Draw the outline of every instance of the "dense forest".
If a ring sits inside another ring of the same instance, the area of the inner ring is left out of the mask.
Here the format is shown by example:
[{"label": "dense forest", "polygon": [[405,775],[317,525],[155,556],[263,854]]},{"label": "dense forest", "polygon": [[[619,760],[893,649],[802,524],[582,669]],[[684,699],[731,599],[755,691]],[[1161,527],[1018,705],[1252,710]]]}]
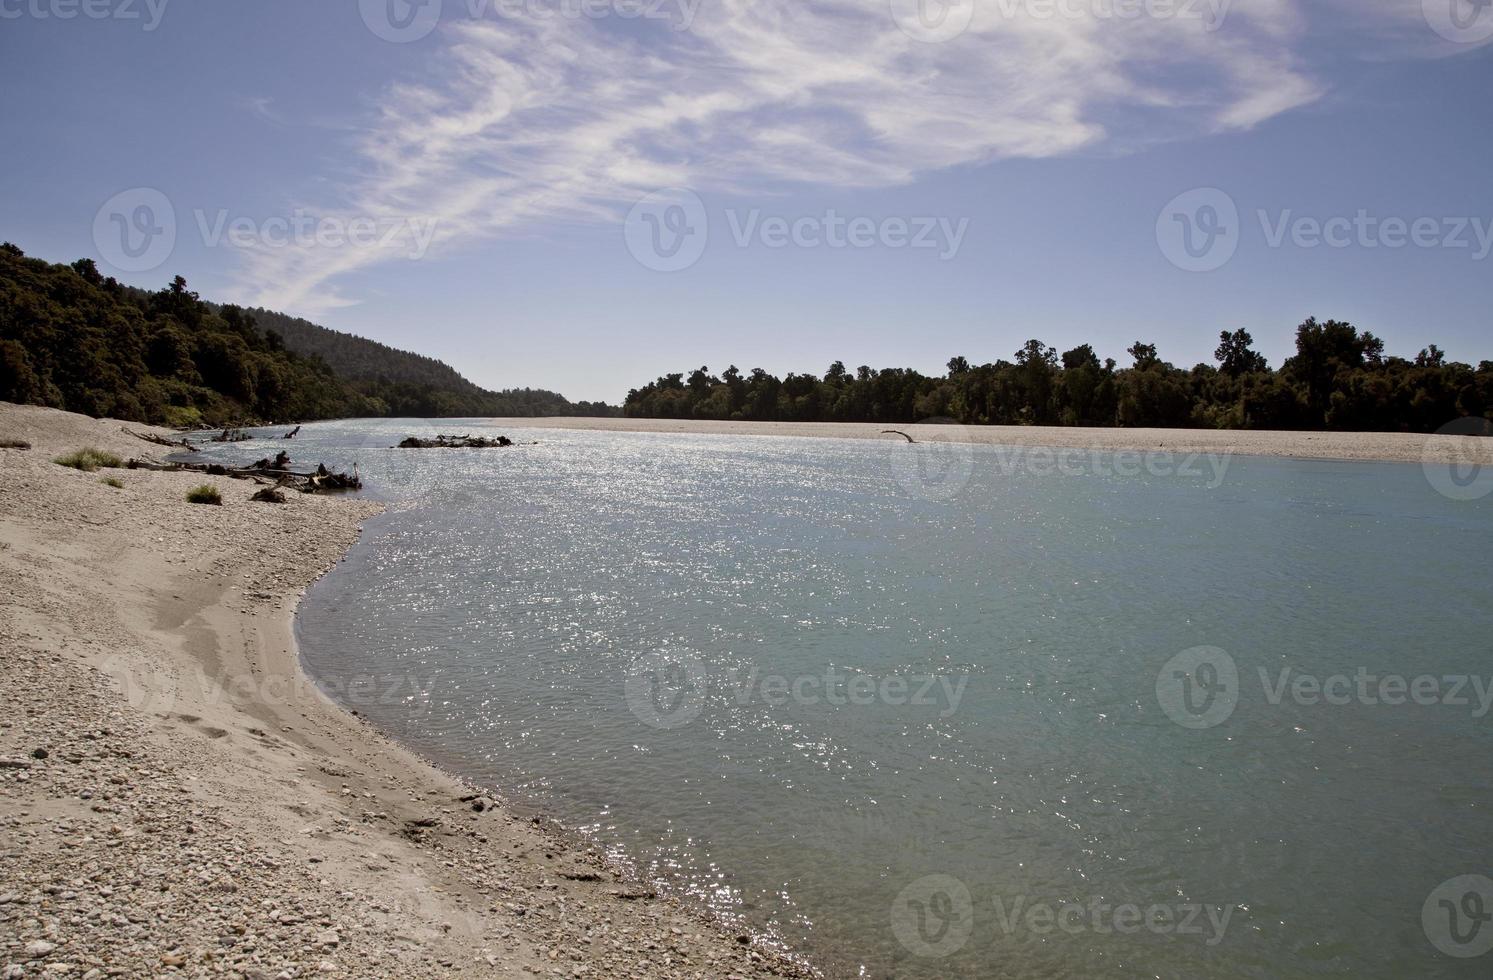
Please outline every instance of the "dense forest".
[{"label": "dense forest", "polygon": [[539,415],[610,413],[606,405],[572,404],[551,391],[484,391],[439,362],[269,312],[203,302],[180,276],[156,293],[134,289],[102,275],[89,258],[65,266],[27,257],[17,246],[0,244],[0,400],[40,404],[88,414],[186,427],[246,425],[344,417]]},{"label": "dense forest", "polygon": [[1155,345],[1137,342],[1127,350],[1134,363],[1119,368],[1114,359],[1101,360],[1088,343],[1063,352],[1030,339],[1011,359],[975,366],[962,357],[951,358],[943,377],[929,377],[909,369],[859,367],[852,372],[837,360],[822,377],[791,373],[780,379],[758,368],[744,376],[734,365],[716,377],[705,366],[689,374],[670,374],[628,394],[623,413],[632,417],[805,421],[911,422],[945,417],[966,424],[1009,424],[1347,430],[1432,432],[1460,416],[1484,416],[1493,405],[1493,360],[1471,365],[1447,361],[1437,346],[1428,346],[1412,359],[1385,355],[1383,341],[1344,322],[1308,320],[1296,329],[1296,354],[1272,371],[1247,331],[1221,332],[1215,364],[1182,369],[1160,359]]}]

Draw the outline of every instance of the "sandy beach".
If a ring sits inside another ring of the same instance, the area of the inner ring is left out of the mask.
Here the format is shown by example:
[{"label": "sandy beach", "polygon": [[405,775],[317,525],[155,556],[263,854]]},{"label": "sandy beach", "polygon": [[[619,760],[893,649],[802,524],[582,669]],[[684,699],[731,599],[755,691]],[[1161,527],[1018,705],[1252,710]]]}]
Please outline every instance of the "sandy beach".
[{"label": "sandy beach", "polygon": [[[0,439],[28,441],[30,449],[0,449],[0,660],[8,678],[0,698],[0,976],[363,976],[766,977],[808,973],[759,939],[730,933],[695,910],[627,881],[580,842],[436,770],[330,702],[301,674],[290,622],[300,594],[343,555],[377,505],[355,499],[292,494],[284,505],[249,502],[254,484],[224,477],[119,469],[84,472],[55,465],[52,458],[84,446],[155,459],[168,451],[125,434],[118,422],[0,403]],[[221,489],[223,506],[188,504],[184,494],[205,481]]]},{"label": "sandy beach", "polygon": [[1236,430],[934,425],[888,425],[868,423],[808,423],[612,418],[513,418],[491,420],[498,426],[702,435],[715,434],[852,439],[886,439],[885,429],[903,430],[921,442],[935,440],[1016,447],[1092,450],[1216,454],[1413,463],[1453,460],[1493,465],[1493,439],[1470,439],[1410,433],[1251,431]]}]

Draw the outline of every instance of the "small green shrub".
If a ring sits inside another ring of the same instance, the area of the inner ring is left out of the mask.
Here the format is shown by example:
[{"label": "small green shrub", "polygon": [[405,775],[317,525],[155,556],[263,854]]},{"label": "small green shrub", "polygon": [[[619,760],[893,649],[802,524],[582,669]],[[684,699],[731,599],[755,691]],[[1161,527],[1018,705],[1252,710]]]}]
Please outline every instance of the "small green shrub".
[{"label": "small green shrub", "polygon": [[80,470],[86,472],[92,472],[102,467],[113,468],[118,468],[124,465],[123,461],[118,455],[93,448],[84,448],[63,456],[53,459],[56,464]]},{"label": "small green shrub", "polygon": [[219,491],[215,486],[208,484],[203,484],[189,491],[186,498],[188,502],[202,504],[221,505],[222,499]]},{"label": "small green shrub", "polygon": [[164,424],[173,428],[194,430],[203,428],[203,420],[200,410],[195,407],[187,407],[172,405],[168,405],[163,408]]},{"label": "small green shrub", "polygon": [[106,477],[100,479],[99,483],[118,489],[124,489],[124,482],[114,477]]}]

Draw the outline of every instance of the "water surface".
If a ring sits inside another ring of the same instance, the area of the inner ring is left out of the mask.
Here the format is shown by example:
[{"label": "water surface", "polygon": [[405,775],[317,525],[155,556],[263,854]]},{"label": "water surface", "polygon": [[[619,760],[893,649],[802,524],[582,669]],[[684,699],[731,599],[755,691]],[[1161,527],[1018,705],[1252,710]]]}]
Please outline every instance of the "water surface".
[{"label": "water surface", "polygon": [[[1488,719],[1472,705],[1271,702],[1260,676],[1488,675],[1490,503],[1445,500],[1415,466],[1235,458],[1222,471],[1180,458],[1138,467],[1098,454],[1060,468],[984,446],[945,453],[866,441],[501,429],[534,445],[483,451],[389,450],[404,434],[484,430],[481,423],[376,422],[312,424],[289,446],[298,458],[358,465],[372,492],[396,504],[302,604],[298,627],[307,668],[340,697],[431,758],[584,829],[648,876],[800,946],[834,974],[879,976],[1486,976],[1493,955],[1459,961],[1438,951],[1422,926],[1422,905],[1443,880],[1493,869]],[[1202,645],[1226,653],[1238,672],[1233,713],[1211,728],[1178,725],[1158,697],[1158,677],[1177,654]],[[1120,925],[1107,910],[1125,904],[1195,920],[1196,932]],[[1049,930],[1026,909],[1083,907]],[[217,449],[251,459],[283,447],[278,440]]]}]

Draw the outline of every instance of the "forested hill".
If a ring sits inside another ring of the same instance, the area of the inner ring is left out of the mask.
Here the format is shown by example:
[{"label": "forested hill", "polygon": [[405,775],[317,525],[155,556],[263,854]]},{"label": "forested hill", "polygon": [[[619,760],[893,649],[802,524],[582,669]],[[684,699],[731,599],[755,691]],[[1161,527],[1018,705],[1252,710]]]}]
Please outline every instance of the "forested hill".
[{"label": "forested hill", "polygon": [[910,369],[831,366],[823,376],[790,373],[781,379],[758,368],[745,375],[735,365],[715,376],[703,367],[689,373],[668,374],[628,395],[623,412],[633,417],[806,421],[912,422],[943,417],[965,424],[1010,424],[1398,431],[1430,432],[1461,418],[1485,418],[1493,408],[1493,360],[1475,366],[1448,360],[1435,344],[1409,358],[1386,355],[1382,340],[1345,322],[1308,320],[1295,329],[1296,354],[1272,371],[1247,331],[1221,332],[1214,363],[1181,368],[1160,359],[1156,346],[1138,341],[1127,350],[1134,362],[1121,368],[1114,359],[1101,360],[1088,343],[1062,353],[1036,339],[1029,341],[1010,359],[976,366],[961,356],[949,360],[947,375],[930,377]]},{"label": "forested hill", "polygon": [[[258,323],[255,312],[203,302],[180,276],[156,293],[134,289],[102,275],[88,258],[65,266],[27,257],[17,246],[0,244],[0,400],[46,405],[87,414],[171,425],[212,427],[364,416],[474,416],[607,413],[607,406],[571,404],[558,394],[540,391],[486,392],[441,363],[343,335],[345,349],[364,352],[360,356],[301,352],[274,327]],[[303,321],[299,333],[308,337],[321,329]],[[380,357],[387,367],[360,368],[359,363],[375,364]],[[331,362],[334,357],[346,366],[340,373]],[[290,319],[260,312],[282,324]]]},{"label": "forested hill", "polygon": [[436,359],[321,326],[300,318],[260,308],[247,309],[261,330],[278,334],[287,349],[301,355],[320,357],[338,375],[358,389],[375,393],[389,405],[389,415],[419,417],[583,415],[612,415],[617,410],[600,403],[572,403],[556,392],[535,389],[485,390],[460,375],[455,369]]}]

